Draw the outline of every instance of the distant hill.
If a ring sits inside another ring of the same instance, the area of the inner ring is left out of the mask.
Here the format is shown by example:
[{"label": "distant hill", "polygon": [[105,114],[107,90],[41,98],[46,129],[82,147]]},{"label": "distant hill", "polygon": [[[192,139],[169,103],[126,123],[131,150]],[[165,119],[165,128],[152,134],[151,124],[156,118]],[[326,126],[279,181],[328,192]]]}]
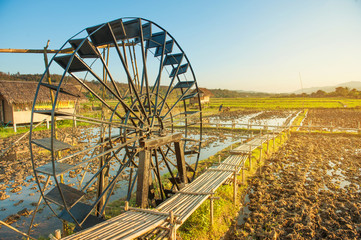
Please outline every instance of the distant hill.
[{"label": "distant hill", "polygon": [[347,82],[332,86],[315,87],[307,88],[301,89],[298,90],[293,92],[293,93],[298,94],[305,93],[309,94],[313,92],[317,92],[318,90],[322,90],[326,92],[331,92],[335,91],[335,88],[340,87],[346,87],[350,89],[350,90],[354,88],[358,90],[361,90],[361,81],[349,81],[351,82]]}]

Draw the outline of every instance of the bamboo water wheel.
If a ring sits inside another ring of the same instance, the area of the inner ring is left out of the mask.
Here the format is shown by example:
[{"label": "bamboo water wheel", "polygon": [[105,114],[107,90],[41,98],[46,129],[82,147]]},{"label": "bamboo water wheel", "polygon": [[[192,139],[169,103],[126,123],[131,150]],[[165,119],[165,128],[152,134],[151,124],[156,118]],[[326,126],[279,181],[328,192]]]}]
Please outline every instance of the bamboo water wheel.
[{"label": "bamboo water wheel", "polygon": [[[136,195],[136,204],[145,206],[158,204],[195,177],[200,154],[202,135],[202,117],[200,95],[194,73],[187,56],[175,39],[164,29],[152,21],[141,18],[122,18],[113,21],[84,29],[66,41],[59,51],[51,60],[38,86],[33,105],[30,138],[30,148],[35,177],[43,199],[56,216],[63,220],[74,223],[78,228],[85,228],[101,221],[113,194],[119,188],[123,189],[119,198],[130,201]],[[92,138],[84,142],[82,134],[62,139],[58,120],[72,123],[74,130],[82,131],[92,129]],[[51,124],[49,135],[41,139],[35,139],[34,128],[37,116],[48,116]],[[39,167],[37,161],[50,153],[51,161]],[[76,102],[75,107],[67,109],[63,102],[70,97]],[[62,72],[62,78],[56,82],[52,81],[49,73]],[[45,92],[52,103],[50,108],[42,107]],[[69,173],[76,174],[79,181],[75,184],[69,184]],[[75,50],[65,55],[62,50],[71,47]],[[82,101],[82,95],[87,96],[88,102]],[[79,123],[88,124],[79,130]],[[161,177],[168,172],[169,178]],[[88,110],[84,110],[84,106],[91,106]],[[48,186],[52,180],[53,186]]]}]

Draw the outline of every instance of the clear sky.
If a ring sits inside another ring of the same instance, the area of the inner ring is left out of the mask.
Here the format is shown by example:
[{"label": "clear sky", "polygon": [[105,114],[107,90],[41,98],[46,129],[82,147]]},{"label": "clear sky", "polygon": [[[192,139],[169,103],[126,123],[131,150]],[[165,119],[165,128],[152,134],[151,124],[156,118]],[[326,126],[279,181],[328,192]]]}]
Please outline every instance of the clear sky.
[{"label": "clear sky", "polygon": [[[15,48],[42,49],[50,38],[50,49],[57,49],[70,37],[84,28],[126,16],[142,17],[154,21],[167,30],[180,44],[190,60],[195,71],[200,87],[275,92],[286,92],[301,89],[299,71],[302,77],[303,87],[324,86],[350,81],[361,81],[361,2],[354,0],[237,0],[219,1],[187,0],[179,1],[163,0],[153,1],[121,0],[101,1],[89,0],[85,1],[19,0],[0,0],[0,48]],[[39,54],[8,54],[0,53],[0,71],[14,73],[43,73],[44,69],[43,55]]]}]

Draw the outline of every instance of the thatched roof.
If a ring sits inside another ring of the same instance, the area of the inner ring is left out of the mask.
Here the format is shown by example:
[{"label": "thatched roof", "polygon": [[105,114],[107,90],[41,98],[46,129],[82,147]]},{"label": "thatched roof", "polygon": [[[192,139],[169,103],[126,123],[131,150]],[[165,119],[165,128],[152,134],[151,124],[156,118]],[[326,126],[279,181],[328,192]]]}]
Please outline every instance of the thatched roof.
[{"label": "thatched roof", "polygon": [[[209,90],[205,88],[198,88],[200,95],[201,96],[214,96],[214,94]],[[196,92],[196,89],[192,91],[192,93]]]},{"label": "thatched roof", "polygon": [[[10,104],[15,104],[32,103],[34,99],[38,83],[39,82],[17,81],[8,81],[0,80],[0,98],[1,96]],[[37,102],[50,102],[51,98],[49,89],[45,87],[41,87],[38,95]],[[63,88],[77,96],[80,92],[72,85],[68,85]],[[63,101],[72,100],[76,100],[76,97],[66,94],[60,94],[59,99]]]},{"label": "thatched roof", "polygon": [[213,96],[214,94],[209,90],[205,88],[199,88],[199,92],[204,94],[204,96]]}]

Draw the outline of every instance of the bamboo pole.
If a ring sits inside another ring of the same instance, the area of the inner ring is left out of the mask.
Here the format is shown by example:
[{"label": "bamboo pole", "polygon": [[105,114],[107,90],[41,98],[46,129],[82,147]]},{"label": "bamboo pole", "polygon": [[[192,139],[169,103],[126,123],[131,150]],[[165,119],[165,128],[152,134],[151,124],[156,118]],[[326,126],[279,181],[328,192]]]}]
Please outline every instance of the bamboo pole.
[{"label": "bamboo pole", "polygon": [[[24,53],[43,54],[45,50],[41,49],[16,49],[8,48],[6,49],[0,49],[0,53]],[[57,49],[46,49],[46,53],[51,54],[59,53],[64,54],[70,54],[74,52],[74,48],[66,48],[61,50]],[[99,46],[96,48],[100,49],[108,47],[108,45],[101,45],[103,46]],[[126,43],[125,46],[130,46],[134,45],[134,43]],[[110,47],[114,47],[114,44],[110,44]],[[123,46],[120,44],[118,44],[118,46]]]},{"label": "bamboo pole", "polygon": [[[10,149],[17,143],[26,136],[30,133],[30,129],[29,131],[25,132],[21,137],[12,143],[11,144],[8,148],[5,149],[0,152],[0,156],[2,156],[4,154]],[[47,120],[45,119],[41,121],[41,122],[34,126],[34,128],[35,128],[39,126]]]},{"label": "bamboo pole", "polygon": [[1,224],[7,227],[20,234],[28,238],[30,238],[34,240],[36,240],[36,239],[20,231],[8,224],[0,220],[0,224]]},{"label": "bamboo pole", "polygon": [[235,207],[237,204],[236,200],[237,202],[237,168],[235,168],[234,177],[233,176],[234,180],[233,178],[234,183],[233,181],[234,189],[233,189],[234,191],[234,195],[233,199]]},{"label": "bamboo pole", "polygon": [[[35,209],[31,220],[30,223],[28,230],[28,233],[26,233],[30,236],[32,225],[33,227],[33,224],[37,211],[42,200],[43,199],[41,193]],[[50,177],[49,175],[45,183],[42,191],[44,192],[46,188],[50,181]],[[26,238],[29,239],[29,237]]]},{"label": "bamboo pole", "polygon": [[211,197],[209,198],[210,202],[210,226],[212,229],[214,220],[213,217],[214,219],[214,213],[213,213],[214,211],[213,200],[214,202],[213,197]]}]

